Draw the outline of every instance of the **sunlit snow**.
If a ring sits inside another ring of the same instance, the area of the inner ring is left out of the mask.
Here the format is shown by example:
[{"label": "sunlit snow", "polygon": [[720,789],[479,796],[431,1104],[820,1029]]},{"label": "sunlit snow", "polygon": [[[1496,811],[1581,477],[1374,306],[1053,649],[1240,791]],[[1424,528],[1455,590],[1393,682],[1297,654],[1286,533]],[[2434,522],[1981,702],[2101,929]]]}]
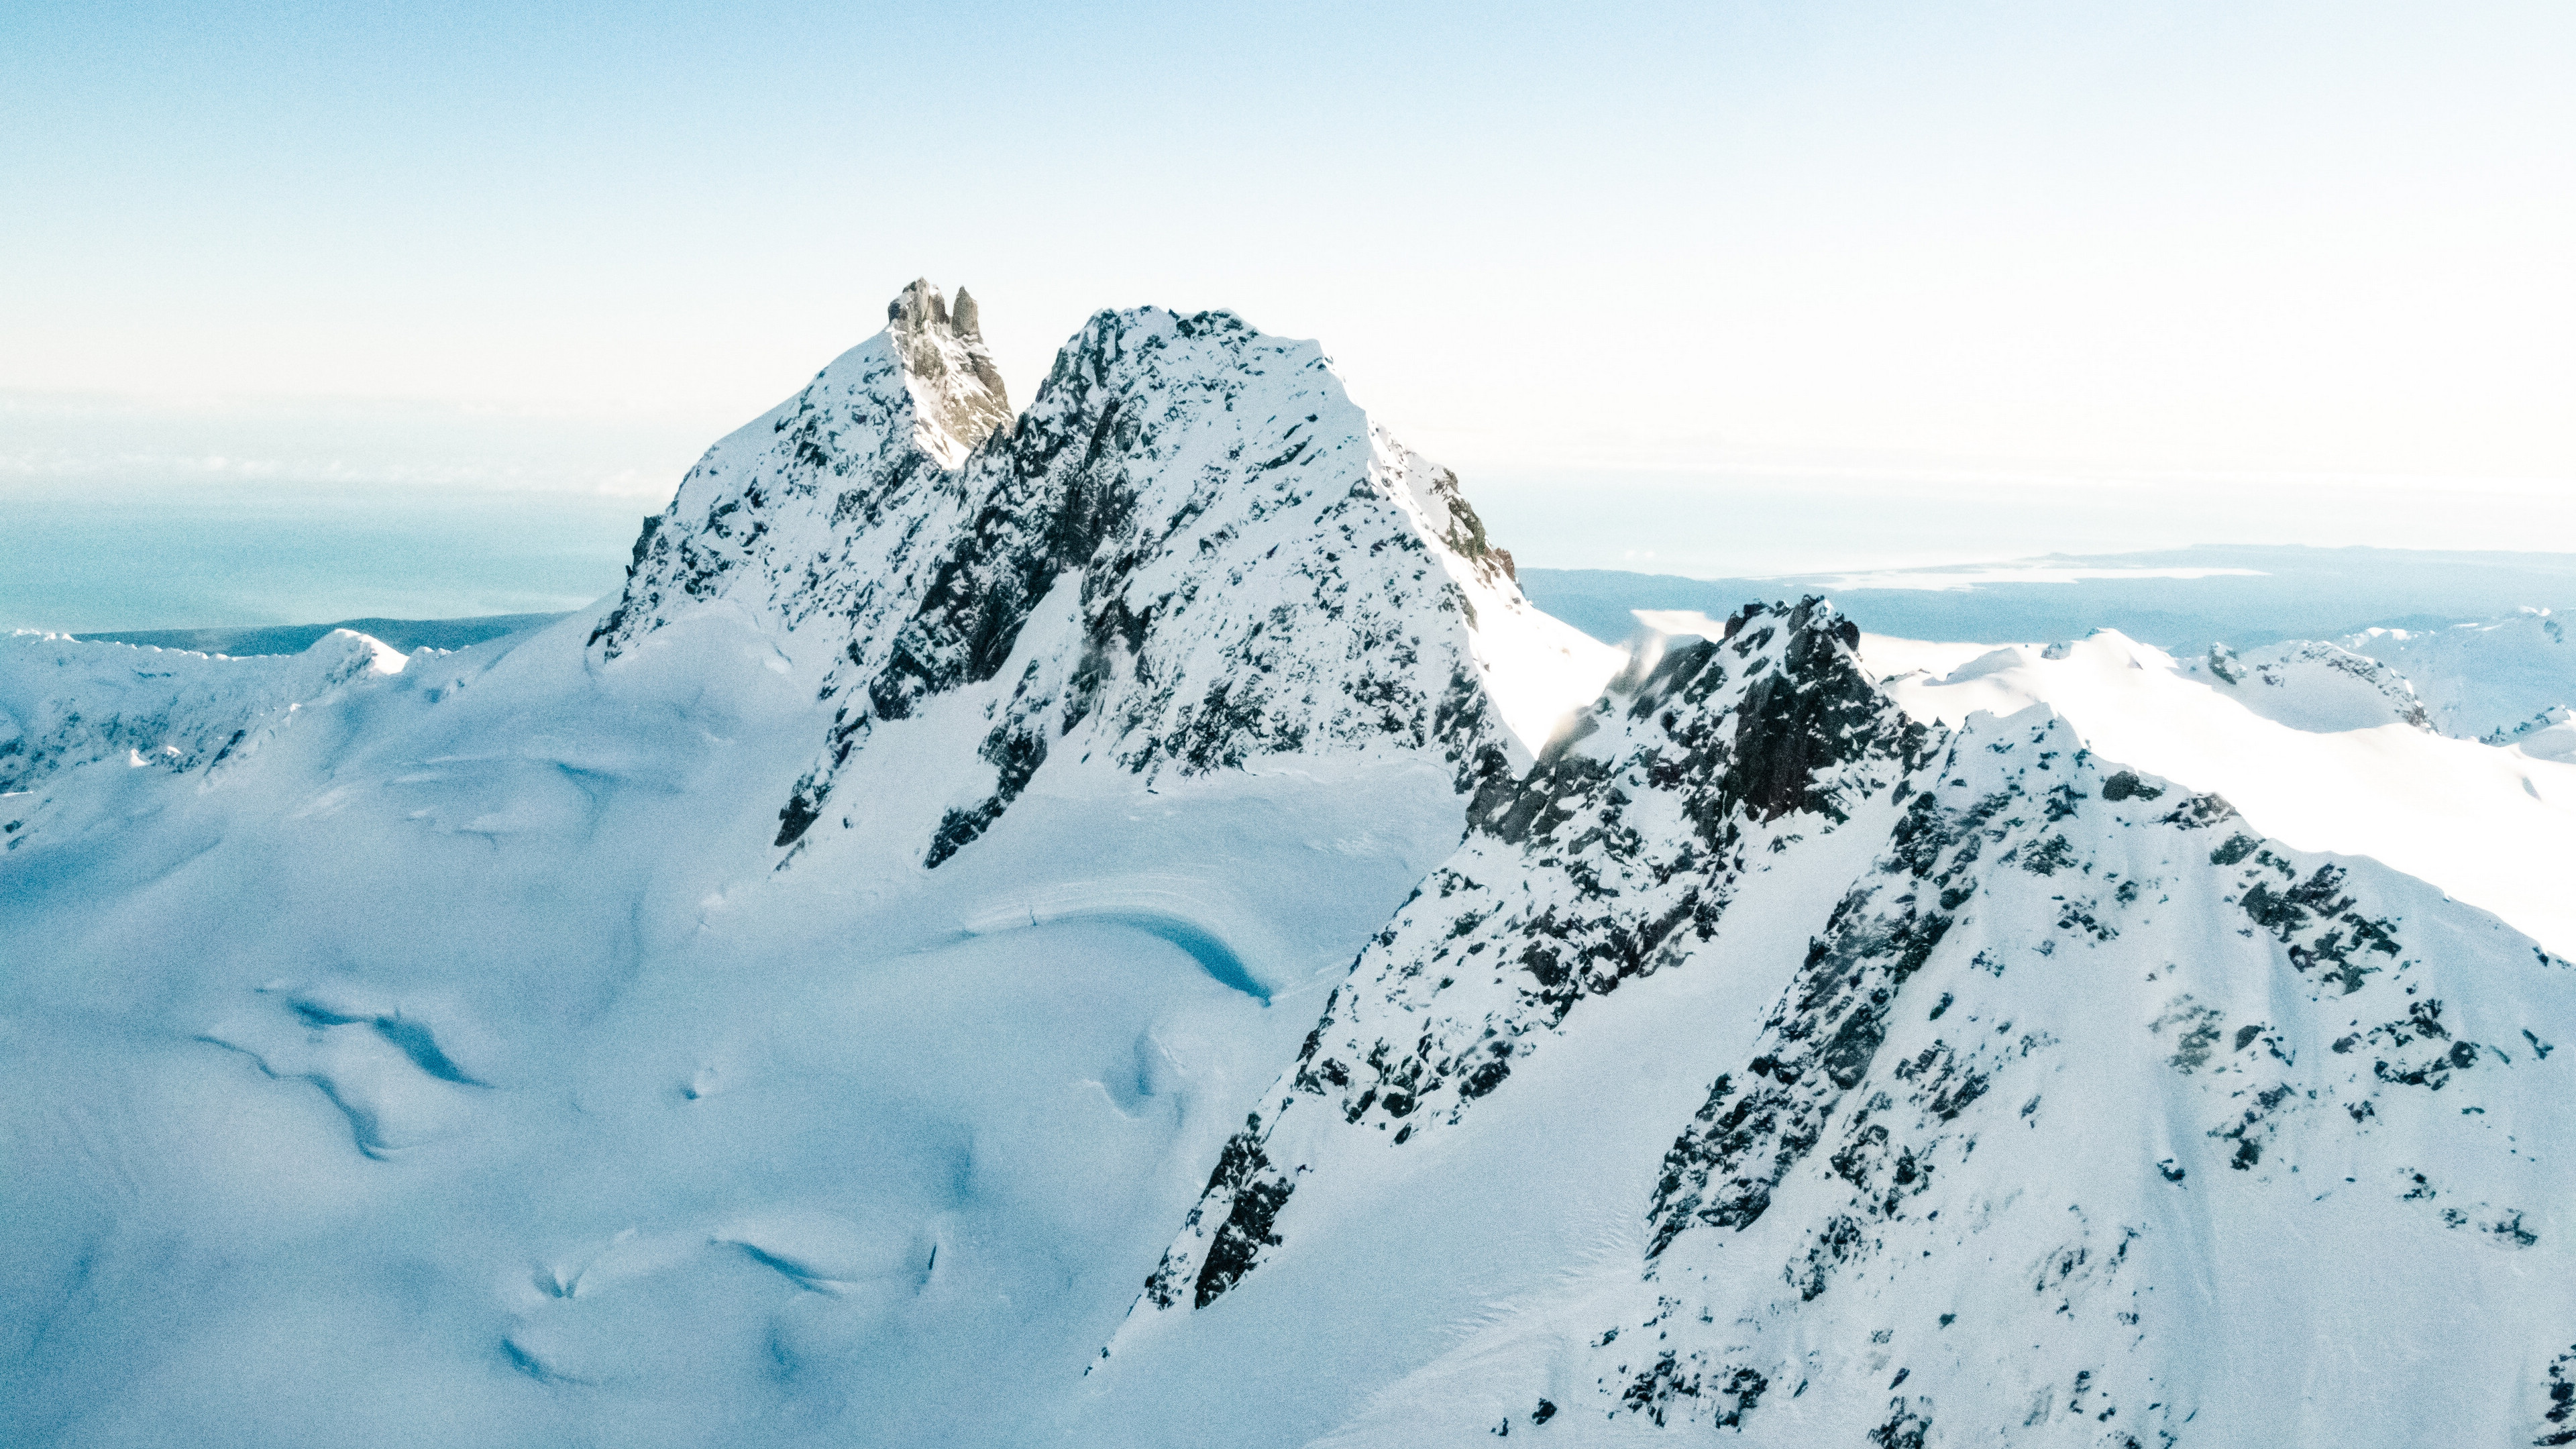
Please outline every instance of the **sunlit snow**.
[{"label": "sunlit snow", "polygon": [[[19,633],[0,640],[0,1387],[11,1443],[1403,1445],[1708,1438],[1772,1445],[2549,1443],[2576,1365],[2568,1173],[2576,784],[2549,616],[2427,645],[2395,634],[2176,657],[2117,636],[1997,648],[1868,637],[1821,598],[1649,619],[1633,650],[1596,643],[1532,608],[1457,479],[1368,419],[1315,344],[1265,336],[1229,313],[1101,312],[1018,413],[987,375],[975,311],[920,282],[798,395],[715,445],[637,541],[624,589],[542,630],[408,656],[344,630],[295,655],[239,659]],[[2481,693],[2498,649],[2535,667]]]}]

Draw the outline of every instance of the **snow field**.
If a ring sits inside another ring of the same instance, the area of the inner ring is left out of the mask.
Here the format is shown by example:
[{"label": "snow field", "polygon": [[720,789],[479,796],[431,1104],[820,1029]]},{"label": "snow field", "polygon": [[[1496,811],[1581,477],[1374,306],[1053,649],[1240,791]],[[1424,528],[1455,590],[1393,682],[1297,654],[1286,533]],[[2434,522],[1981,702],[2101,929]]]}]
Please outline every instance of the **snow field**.
[{"label": "snow field", "polygon": [[2371,857],[2502,917],[2561,955],[2576,953],[2576,897],[2565,888],[2566,861],[2576,858],[2576,765],[2393,724],[2323,733],[2304,730],[2253,713],[2227,692],[2181,671],[2171,656],[2107,630],[2081,642],[2046,648],[2022,645],[1956,658],[1974,646],[1938,646],[1866,636],[1863,651],[1900,704],[1919,717],[1956,725],[1978,710],[2006,714],[2040,701],[2065,716],[2097,754],[2229,799],[2261,831],[2300,849]]}]

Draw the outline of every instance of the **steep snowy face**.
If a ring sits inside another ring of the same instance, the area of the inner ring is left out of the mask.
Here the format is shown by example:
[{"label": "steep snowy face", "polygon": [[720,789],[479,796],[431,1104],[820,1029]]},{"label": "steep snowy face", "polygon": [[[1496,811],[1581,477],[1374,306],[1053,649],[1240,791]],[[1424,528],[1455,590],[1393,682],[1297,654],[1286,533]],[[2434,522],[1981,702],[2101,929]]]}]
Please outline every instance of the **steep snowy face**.
[{"label": "steep snowy face", "polygon": [[[1344,1400],[1330,1444],[1413,1444],[1536,1431],[1584,1444],[1694,1424],[1768,1443],[2326,1443],[2378,1438],[2494,1442],[2545,1431],[2576,1292],[2544,1268],[2561,1233],[2564,1064],[2550,1060],[2576,1009],[2570,966],[2497,921],[2370,861],[2305,854],[2260,836],[2222,799],[2101,761],[2045,707],[1927,734],[1866,683],[1832,613],[1815,603],[1730,619],[1724,644],[1681,644],[1622,684],[1526,776],[1480,795],[1471,837],[1362,956],[1299,1055],[1235,1139],[1097,1372],[1129,1391],[1207,1371],[1200,1342],[1239,1348],[1225,1314],[1289,1323],[1350,1300],[1332,1281],[1367,1264],[1446,1308],[1395,1307],[1370,1354],[1420,1366],[1364,1401]],[[1628,1218],[1543,1274],[1508,1266],[1562,1221],[1603,1215],[1604,1181]],[[2482,1305],[2477,1327],[2422,1334],[2462,1300]],[[1705,1072],[1695,1093],[1675,1090],[1673,1065]]]},{"label": "steep snowy face", "polygon": [[591,636],[603,659],[614,660],[685,611],[721,600],[746,610],[772,631],[791,631],[820,618],[862,629],[918,598],[920,556],[963,524],[968,500],[954,470],[1011,415],[999,376],[982,344],[975,308],[962,291],[954,316],[927,281],[916,281],[890,304],[888,328],[836,359],[796,396],[715,444],[685,478],[670,506],[644,524],[621,597]]},{"label": "steep snowy face", "polygon": [[[1460,790],[1526,759],[1558,715],[1594,693],[1619,656],[1529,608],[1450,474],[1398,444],[1351,403],[1315,345],[1266,337],[1226,313],[1102,312],[1061,353],[1028,413],[997,433],[1004,404],[966,307],[952,315],[919,283],[896,302],[892,328],[833,364],[806,392],[713,450],[642,539],[624,598],[596,635],[604,660],[631,652],[681,606],[732,599],[795,640],[797,658],[829,661],[816,686],[832,717],[814,762],[783,790],[775,845],[801,848],[818,823],[901,841],[934,868],[987,831],[1053,757],[1101,758],[1137,775],[1198,774],[1276,755],[1430,751],[1447,763]],[[853,775],[900,777],[902,788],[844,789]]]},{"label": "steep snowy face", "polygon": [[1582,1005],[1707,950],[1745,879],[1805,840],[1849,828],[1856,815],[1883,831],[1890,786],[1912,768],[1926,738],[1859,671],[1856,630],[1816,599],[1795,607],[1751,608],[1729,621],[1722,640],[1678,639],[1641,654],[1592,709],[1576,716],[1526,775],[1490,778],[1474,800],[1469,837],[1370,945],[1305,1042],[1297,1065],[1225,1150],[1200,1205],[1147,1284],[1144,1303],[1155,1310],[1208,1306],[1294,1231],[1293,1197],[1311,1170],[1322,1184],[1336,1151],[1397,1147],[1452,1125],[1559,1037]]},{"label": "steep snowy face", "polygon": [[[2225,803],[2092,760],[2062,723],[2035,712],[1972,724],[1919,780],[1884,854],[1831,912],[1741,1066],[1720,1076],[1667,1152],[1650,1198],[1646,1274],[1594,1301],[1591,1333],[1553,1379],[1616,1417],[1748,1427],[1821,1442],[2325,1443],[2353,1437],[2498,1442],[2543,1426],[2545,1374],[2576,1296],[2528,1286],[2562,1171],[2536,1143],[2564,1135],[2550,1102],[2563,1070],[2547,1061],[2569,1000],[2568,967],[2504,928],[2372,863],[2299,854],[2249,834]],[[2462,1300],[2481,1304],[2481,1329],[2435,1345],[2413,1328]]]}]

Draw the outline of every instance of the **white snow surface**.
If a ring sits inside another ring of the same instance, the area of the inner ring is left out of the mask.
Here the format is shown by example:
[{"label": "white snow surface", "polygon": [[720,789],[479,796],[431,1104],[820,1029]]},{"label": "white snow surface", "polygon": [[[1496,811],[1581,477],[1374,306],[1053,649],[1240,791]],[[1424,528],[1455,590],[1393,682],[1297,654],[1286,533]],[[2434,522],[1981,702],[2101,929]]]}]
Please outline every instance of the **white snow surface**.
[{"label": "white snow surface", "polygon": [[1023,1442],[1056,1396],[969,1393],[964,1366],[1000,1353],[1015,1377],[1070,1386],[1195,1191],[1208,1158],[1333,976],[1460,828],[1448,772],[1432,764],[1328,760],[1147,786],[1110,766],[1050,771],[982,841],[939,871],[772,870],[770,800],[807,751],[813,700],[734,611],[714,607],[661,632],[662,662],[591,670],[579,619],[524,641],[466,651],[297,711],[255,754],[181,776],[105,760],[8,799],[6,1059],[13,1443]]},{"label": "white snow surface", "polygon": [[2551,714],[2576,704],[2576,647],[2569,644],[2565,622],[2548,610],[2527,609],[2513,616],[2431,630],[2373,629],[2341,641],[2345,647],[2380,661],[2404,675],[2424,700],[2437,728],[2456,736],[2506,744],[2564,720]]},{"label": "white snow surface", "polygon": [[[2005,715],[2041,703],[2063,716],[2095,753],[2226,798],[2258,829],[2296,849],[2371,857],[2498,915],[2559,953],[2576,954],[2576,894],[2567,888],[2570,861],[2576,861],[2576,763],[2429,733],[2397,718],[2398,701],[2335,665],[2318,666],[2296,645],[2249,652],[2237,686],[2110,630],[2080,641],[2046,646],[1945,646],[1867,636],[1863,652],[1895,698],[1916,716],[1957,726],[1979,711]],[[2268,662],[2288,687],[2258,673]],[[2290,656],[2290,670],[2266,659],[2266,654]]]},{"label": "white snow surface", "polygon": [[361,688],[405,670],[408,658],[371,636],[337,628],[299,654],[237,659],[149,647],[84,643],[63,635],[20,630],[0,639],[0,791],[24,791],[62,770],[106,760],[182,773],[253,752],[296,711],[353,687]]},{"label": "white snow surface", "polygon": [[[1295,1340],[1318,1444],[1461,1444],[1528,1435],[1583,1444],[1709,1437],[1765,1445],[2483,1442],[2548,1435],[2574,1293],[2548,1276],[2564,1128],[2551,1055],[2576,982],[2514,930],[2375,863],[2263,842],[2225,802],[2105,762],[2044,704],[1927,735],[1819,649],[1781,651],[1774,614],[1715,651],[1668,639],[1512,797],[1478,800],[1479,827],[1378,938],[1225,1158],[1157,1278],[1094,1372],[1108,1403],[1185,1398],[1195,1380]],[[1810,716],[1825,736],[1859,742],[1821,797],[1708,840],[1689,824],[1732,792],[1688,701],[1739,727],[1785,707],[1774,679],[1844,703]],[[1135,1442],[1244,1442],[1284,1410],[1259,1391]],[[1235,1274],[1209,1303],[1210,1263]]]},{"label": "white snow surface", "polygon": [[2323,641],[2292,641],[2238,652],[2216,644],[2206,656],[2181,662],[2183,673],[2208,682],[2216,692],[2234,699],[2252,712],[2300,731],[2324,733],[2373,728],[2395,722],[2430,731],[2433,723],[2410,682],[2388,664]]},{"label": "white snow surface", "polygon": [[[2576,1358],[2565,1113],[2576,987],[2540,882],[2566,861],[2575,766],[2392,723],[2320,734],[2267,718],[2124,639],[1994,652],[1863,638],[1818,600],[1600,647],[1529,608],[1458,485],[1352,406],[1321,353],[1217,313],[1100,313],[1021,413],[979,371],[975,312],[915,283],[877,336],[708,454],[643,538],[621,595],[543,632],[407,659],[350,634],[288,659],[228,660],[22,634],[0,642],[0,1434],[9,1444],[1258,1445],[1729,1439],[1765,1445],[2546,1443]],[[2356,677],[2330,664],[2292,674],[2285,696]]]}]

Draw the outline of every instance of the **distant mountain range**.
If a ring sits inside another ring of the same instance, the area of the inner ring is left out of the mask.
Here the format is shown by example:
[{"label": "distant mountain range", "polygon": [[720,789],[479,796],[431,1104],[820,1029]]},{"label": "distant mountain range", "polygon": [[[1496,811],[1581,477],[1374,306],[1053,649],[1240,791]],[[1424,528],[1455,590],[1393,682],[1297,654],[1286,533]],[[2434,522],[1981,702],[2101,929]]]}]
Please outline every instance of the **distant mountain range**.
[{"label": "distant mountain range", "polygon": [[[1606,643],[1624,643],[1638,626],[1634,611],[1697,611],[1718,619],[1745,603],[1823,594],[1868,631],[1901,637],[1998,643],[2080,638],[2097,628],[2110,628],[2159,647],[2200,652],[2216,641],[2240,647],[2298,639],[2337,639],[2376,627],[2419,631],[2513,615],[2525,609],[2576,610],[2576,554],[2522,554],[2280,546],[2213,546],[2130,554],[2062,556],[1919,569],[1726,579],[1524,566],[1516,571],[1524,595],[1541,608]],[[520,614],[444,620],[349,619],[326,624],[88,633],[83,638],[242,655],[300,651],[336,627],[364,632],[402,648],[456,648],[565,617],[559,614]]]},{"label": "distant mountain range", "polygon": [[1525,568],[1521,584],[1534,603],[1600,639],[1622,641],[1636,628],[1633,610],[1692,610],[1720,619],[1745,602],[1823,594],[1869,632],[1910,638],[1998,643],[2076,639],[2104,627],[2168,649],[2204,652],[2213,641],[2242,647],[2298,639],[2334,639],[2379,626],[2419,630],[2513,615],[2524,609],[2576,610],[2576,555],[2268,546],[2210,546],[2120,555],[2062,556],[1988,564],[1766,578],[1704,580],[1614,571]]},{"label": "distant mountain range", "polygon": [[541,627],[568,616],[557,612],[427,620],[356,618],[324,624],[196,628],[190,629],[82,633],[84,640],[243,657],[299,653],[339,629],[365,634],[406,653],[421,648],[453,650]]}]

